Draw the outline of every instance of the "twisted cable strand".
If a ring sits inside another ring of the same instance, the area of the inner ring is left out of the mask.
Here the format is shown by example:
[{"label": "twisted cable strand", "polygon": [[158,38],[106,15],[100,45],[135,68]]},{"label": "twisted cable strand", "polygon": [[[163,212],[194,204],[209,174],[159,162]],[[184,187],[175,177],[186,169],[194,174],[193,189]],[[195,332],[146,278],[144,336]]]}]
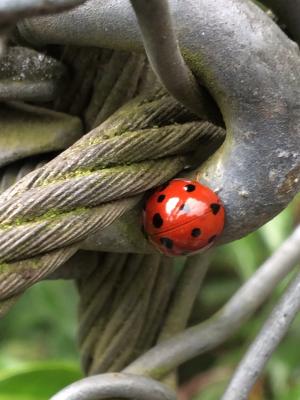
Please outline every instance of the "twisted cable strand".
[{"label": "twisted cable strand", "polygon": [[145,338],[148,339],[149,327],[149,316],[155,327],[151,342],[147,341],[148,347],[153,344],[163,318],[164,312],[153,312],[152,303],[158,293],[158,287],[163,286],[163,294],[160,298],[159,311],[164,310],[170,296],[170,291],[167,286],[172,286],[174,270],[169,259],[156,255],[138,255],[134,254],[118,256],[112,253],[107,253],[100,259],[99,269],[106,268],[109,262],[110,272],[104,280],[101,274],[96,296],[92,297],[88,289],[95,291],[95,281],[98,275],[97,271],[87,279],[79,292],[81,297],[79,340],[83,367],[86,374],[93,374],[106,371],[116,371],[123,368],[145,349]]},{"label": "twisted cable strand", "polygon": [[98,68],[101,66],[101,62],[103,51],[101,49],[90,47],[86,48],[82,48],[70,46],[65,46],[61,56],[61,62],[65,65],[70,67],[69,80],[65,91],[60,94],[60,96],[55,99],[53,106],[55,110],[82,117],[83,112],[85,108],[87,100],[90,94],[92,87],[94,78]]},{"label": "twisted cable strand", "polygon": [[[139,91],[139,84],[144,81],[143,73],[147,65],[144,55],[133,54],[131,53],[120,74],[114,76],[112,88],[106,88],[110,91],[100,91],[95,88],[95,98],[91,100],[90,107],[96,99],[97,101],[97,109],[99,110],[91,126],[92,129],[100,124],[127,101],[133,98]],[[100,93],[107,94],[103,104],[99,108],[99,100],[97,94]],[[98,84],[102,88],[108,84],[107,75],[105,75],[105,78],[102,77],[101,82]],[[114,65],[112,62],[111,68],[114,72]],[[105,84],[102,80],[105,79]]]},{"label": "twisted cable strand", "polygon": [[66,213],[84,207],[94,207],[102,203],[119,199],[126,196],[132,196],[149,189],[149,182],[153,182],[153,186],[157,185],[161,182],[160,171],[165,171],[165,176],[172,176],[173,171],[179,171],[183,168],[185,160],[181,157],[173,158],[170,157],[159,161],[150,161],[95,171],[69,178],[30,189],[23,193],[15,196],[0,206],[0,229],[8,229],[16,221],[19,226],[22,218],[25,222],[33,221],[39,217],[49,212],[57,215],[62,212]]},{"label": "twisted cable strand", "polygon": [[[122,300],[111,314],[109,320],[106,324],[101,336],[93,350],[93,357],[94,361],[90,368],[90,374],[94,374],[100,372],[108,371],[115,358],[121,355],[122,351],[126,346],[128,338],[133,334],[137,336],[139,335],[138,321],[143,320],[142,311],[147,309],[147,299],[152,288],[157,273],[161,258],[158,254],[154,256],[146,256],[142,266],[135,276],[134,281],[129,287]],[[133,317],[130,320],[129,316]]]},{"label": "twisted cable strand", "polygon": [[25,260],[14,263],[1,264],[0,270],[1,276],[1,281],[0,285],[1,297],[3,299],[10,297],[24,290],[38,280],[39,280],[45,275],[50,273],[55,270],[57,266],[63,263],[71,257],[78,250],[78,246],[69,246],[46,254],[38,257],[33,257],[29,260]]},{"label": "twisted cable strand", "polygon": [[[169,179],[184,168],[185,158],[176,154],[188,151],[198,142],[200,147],[203,141],[222,142],[224,135],[224,130],[205,122],[199,122],[176,124],[177,118],[184,116],[183,108],[159,89],[146,96],[142,96],[127,104],[106,121],[53,160],[31,172],[4,192],[0,197],[0,258],[2,262],[0,270],[1,281],[0,292],[0,299],[5,299],[21,291],[57,268],[66,258],[55,257],[52,263],[47,259],[51,269],[43,261],[43,253],[49,252],[49,258],[65,246],[69,247],[86,238],[88,234],[106,226],[136,203],[138,196],[124,199],[120,197],[132,196]],[[15,170],[11,175],[7,174],[5,186],[13,183]],[[172,118],[174,124],[165,126],[165,118]],[[24,279],[27,268],[30,279]],[[33,271],[32,264],[33,260],[37,267]],[[29,170],[23,168],[21,175]],[[149,160],[157,157],[158,161]]]},{"label": "twisted cable strand", "polygon": [[[48,258],[40,258],[39,254],[49,251],[49,257],[56,254],[56,250],[66,246],[73,246],[92,232],[107,225],[135,204],[138,198],[123,199],[101,205],[90,209],[85,205],[67,212],[63,210],[58,212],[53,204],[47,202],[47,192],[38,177],[42,176],[54,179],[62,173],[67,174],[70,181],[76,181],[83,200],[87,200],[80,184],[80,179],[86,180],[86,176],[76,178],[76,166],[72,161],[72,153],[76,154],[79,161],[81,151],[85,154],[87,163],[89,151],[85,151],[91,138],[93,142],[89,148],[98,165],[101,164],[101,157],[97,158],[97,154],[103,155],[107,165],[106,153],[101,151],[101,143],[122,138],[122,133],[128,136],[128,142],[132,139],[132,133],[129,128],[134,129],[138,128],[137,138],[143,138],[141,127],[148,127],[155,123],[162,125],[165,116],[179,109],[176,102],[165,99],[165,94],[155,93],[147,99],[138,99],[136,103],[126,106],[113,116],[111,122],[106,122],[102,132],[103,137],[97,138],[97,130],[93,131],[91,137],[87,136],[81,143],[76,144],[53,161],[30,173],[4,192],[0,197],[0,201],[3,213],[1,220],[12,224],[2,224],[0,231],[1,264],[0,273],[1,279],[0,296],[1,300],[7,299],[13,294],[19,293],[54,270],[67,260],[67,256],[62,258],[56,256],[52,264]],[[167,180],[180,171],[184,165],[184,160],[182,156],[169,159],[162,159],[158,162],[150,161],[146,164],[146,174],[138,168],[141,164],[136,164],[136,168],[125,166],[125,170],[130,171],[128,188],[120,187],[120,196],[131,195],[130,190],[141,191]],[[187,149],[183,132],[188,135],[191,131],[192,143],[198,136],[201,140],[209,141],[211,137],[220,141],[224,131],[201,122],[195,122],[193,126],[189,124],[180,130],[180,126],[174,124],[174,135],[182,139],[183,146]],[[14,182],[16,175],[20,177],[31,169],[32,166],[21,168],[19,174],[14,167],[9,168],[2,183],[2,190]],[[39,207],[45,214],[38,216],[30,215],[31,206],[39,196],[39,190],[45,193],[44,200],[45,208]],[[61,201],[69,202],[62,185],[57,195],[52,190],[54,202]],[[156,147],[159,151],[159,132],[164,132],[164,127],[146,131],[147,137],[154,133]],[[99,178],[99,197],[107,189],[111,188],[110,183],[113,179],[109,180],[107,174],[107,187],[103,188]],[[92,176],[105,176],[104,170],[91,171]],[[161,145],[163,154],[172,153],[174,149]],[[25,192],[28,190],[36,190],[36,199]],[[51,190],[56,185],[61,185],[61,181],[47,184]],[[137,181],[136,170],[138,175],[144,177],[146,181],[142,183]],[[126,177],[120,167],[115,167],[124,178],[125,183]],[[172,126],[166,126],[167,131],[172,137]],[[24,279],[25,272],[28,268],[30,279]],[[28,214],[22,212],[22,208],[27,208]],[[110,195],[108,189],[106,195],[106,201]],[[36,269],[32,269],[32,261],[36,265]],[[18,206],[12,202],[12,197],[17,202]],[[130,146],[126,151],[128,156],[130,152]],[[112,151],[111,163],[114,164]],[[23,258],[34,257],[34,260]],[[21,211],[18,216],[17,209]],[[49,261],[51,268],[47,267]],[[113,196],[118,196],[116,191]],[[145,146],[143,141],[142,150]],[[176,148],[180,151],[180,146]]]},{"label": "twisted cable strand", "polygon": [[[174,288],[174,280],[170,277],[175,274],[169,259],[161,256],[154,256],[130,255],[121,260],[122,268],[118,270],[119,280],[114,276],[112,280],[108,278],[104,283],[102,275],[99,280],[105,284],[98,288],[101,293],[105,285],[113,283],[115,292],[110,291],[110,295],[106,296],[107,302],[105,308],[102,301],[99,306],[99,314],[94,316],[93,326],[89,324],[86,334],[94,330],[93,337],[94,345],[88,348],[81,347],[85,361],[89,362],[86,372],[92,375],[106,371],[117,371],[145,350],[144,346],[138,347],[138,343],[152,345],[149,341],[141,340],[148,338],[148,324],[144,323],[153,312],[152,301],[156,302],[157,290],[156,285],[161,282],[168,285],[171,281]],[[187,265],[179,276],[172,297],[170,291],[164,291],[164,298],[167,298],[168,311],[163,313],[164,318],[159,317],[160,326],[156,325],[156,339],[160,340],[172,332],[183,329],[187,320],[185,308],[190,312],[196,294],[207,268],[207,255],[190,258]],[[120,266],[114,254],[105,255],[105,259],[113,261],[115,268]],[[123,277],[132,266],[131,277],[134,272],[131,286]],[[79,393],[85,381],[80,381],[76,383]],[[85,287],[92,283],[92,276],[89,277]],[[96,393],[100,399],[104,392],[100,391]],[[105,378],[108,374],[98,375],[99,379]],[[93,299],[94,307],[98,305],[97,299]],[[139,385],[134,379],[133,386]],[[85,300],[81,295],[81,299],[85,304]],[[99,326],[98,319],[102,320]],[[81,323],[82,328],[86,327]]]},{"label": "twisted cable strand", "polygon": [[[152,297],[154,292],[154,288],[157,279],[160,274],[161,269],[162,257],[158,260],[153,257],[150,267],[152,263],[152,272],[149,279],[148,283],[139,300],[141,304],[141,311],[139,312],[140,316],[138,317],[137,321],[134,326],[132,326],[128,340],[125,347],[125,352],[124,347],[119,349],[119,354],[113,359],[111,364],[107,370],[107,372],[114,371],[120,371],[124,366],[129,364],[139,354],[145,349],[137,347],[139,339],[145,336],[145,332],[144,327],[150,313],[152,305]],[[146,259],[145,267],[148,267]],[[147,256],[148,260],[152,256]],[[95,372],[98,373],[98,372],[95,368]],[[166,298],[169,298],[168,294]],[[138,315],[136,311],[134,312]]]},{"label": "twisted cable strand", "polygon": [[0,250],[2,256],[2,260],[17,260],[32,256],[76,243],[78,243],[90,234],[94,233],[99,229],[108,226],[113,220],[121,215],[127,210],[135,205],[138,201],[140,197],[132,197],[125,199],[108,203],[99,207],[79,209],[71,212],[62,214],[64,218],[61,220],[61,213],[48,218],[43,221],[30,222],[8,229],[3,229]]},{"label": "twisted cable strand", "polygon": [[[49,163],[26,176],[0,196],[0,256],[3,261],[9,261],[31,256],[79,241],[97,228],[105,226],[133,204],[124,207],[125,201],[101,206],[97,210],[88,208],[111,200],[140,193],[172,177],[184,167],[185,161],[184,157],[170,157],[155,161],[151,160],[134,163],[133,161],[150,158],[156,151],[156,157],[165,157],[171,154],[187,150],[200,138],[222,137],[224,131],[207,123],[198,122],[137,131],[138,124],[145,128],[155,120],[161,119],[166,110],[163,99],[160,100],[162,107],[158,107],[158,99],[148,102],[143,98],[127,105],[99,128],[91,132]],[[112,150],[116,145],[117,138],[122,141],[119,150],[115,155]],[[118,164],[123,166],[112,166],[105,168],[109,163],[113,165]],[[122,164],[128,160],[131,165],[127,166]],[[146,153],[142,158],[141,152]]]},{"label": "twisted cable strand", "polygon": [[[168,308],[170,299],[175,283],[175,274],[171,275],[170,270],[173,266],[171,258],[164,257],[161,262],[159,274],[158,275],[151,296],[151,307],[149,307],[143,328],[143,335],[141,335],[136,345],[136,355],[141,354],[146,350],[150,348],[154,343],[160,328],[161,327]],[[122,367],[127,364],[123,364]]]},{"label": "twisted cable strand", "polygon": [[[81,303],[81,308],[79,329],[78,336],[79,345],[83,346],[87,336],[91,331],[92,326],[97,320],[97,323],[102,323],[98,318],[105,307],[118,279],[120,273],[123,269],[126,263],[126,256],[111,253],[108,253],[98,267],[99,269],[103,268],[107,270],[107,274],[98,282],[96,282],[97,272],[91,276],[92,280],[85,281],[85,287],[90,288],[91,294],[87,288],[80,292],[80,296],[86,304]],[[86,296],[90,300],[86,303]],[[90,295],[94,292],[94,296]]]}]

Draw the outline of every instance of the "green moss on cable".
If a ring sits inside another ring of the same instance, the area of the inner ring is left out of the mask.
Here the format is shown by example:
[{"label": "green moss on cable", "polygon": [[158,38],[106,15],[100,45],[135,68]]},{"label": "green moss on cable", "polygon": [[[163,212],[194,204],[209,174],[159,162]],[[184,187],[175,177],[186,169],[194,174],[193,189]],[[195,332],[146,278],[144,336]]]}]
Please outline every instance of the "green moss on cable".
[{"label": "green moss on cable", "polygon": [[79,207],[69,212],[68,212],[52,209],[41,215],[32,217],[20,217],[15,219],[12,223],[6,224],[0,224],[0,229],[2,230],[6,230],[15,228],[19,226],[22,226],[26,224],[44,222],[42,221],[51,222],[56,222],[56,219],[63,215],[80,215],[88,210],[88,208],[84,207]]}]

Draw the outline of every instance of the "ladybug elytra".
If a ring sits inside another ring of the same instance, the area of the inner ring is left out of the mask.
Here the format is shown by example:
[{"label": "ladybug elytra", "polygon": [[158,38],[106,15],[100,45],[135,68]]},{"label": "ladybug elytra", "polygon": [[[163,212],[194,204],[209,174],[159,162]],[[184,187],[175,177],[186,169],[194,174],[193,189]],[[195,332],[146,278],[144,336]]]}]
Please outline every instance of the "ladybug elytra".
[{"label": "ladybug elytra", "polygon": [[224,208],[218,196],[209,188],[196,181],[181,179],[174,179],[155,190],[153,194],[147,200],[143,215],[144,225],[144,229],[150,241],[163,253],[170,256],[179,255],[185,255],[196,252],[202,249],[210,247],[223,230],[225,214]]}]

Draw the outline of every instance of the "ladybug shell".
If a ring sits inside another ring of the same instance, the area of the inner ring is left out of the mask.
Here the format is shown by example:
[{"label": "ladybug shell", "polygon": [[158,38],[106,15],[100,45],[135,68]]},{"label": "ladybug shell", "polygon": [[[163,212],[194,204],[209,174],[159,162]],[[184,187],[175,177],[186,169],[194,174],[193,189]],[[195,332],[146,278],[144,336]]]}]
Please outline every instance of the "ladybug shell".
[{"label": "ladybug shell", "polygon": [[184,255],[196,252],[212,245],[217,236],[222,232],[224,225],[224,221],[225,215],[224,208],[218,196],[209,188],[196,181],[181,179],[175,179],[154,191],[147,201],[144,212],[144,229],[150,241],[163,253],[169,255]]}]

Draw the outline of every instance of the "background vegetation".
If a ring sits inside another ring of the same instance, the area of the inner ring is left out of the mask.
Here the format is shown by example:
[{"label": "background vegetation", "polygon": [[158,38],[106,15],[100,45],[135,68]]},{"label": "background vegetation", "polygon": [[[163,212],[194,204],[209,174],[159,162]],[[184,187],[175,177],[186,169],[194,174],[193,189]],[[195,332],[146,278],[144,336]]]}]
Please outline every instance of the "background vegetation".
[{"label": "background vegetation", "polygon": [[[18,303],[0,323],[0,400],[46,400],[58,390],[81,376],[78,355],[76,347],[76,314],[77,294],[71,282],[54,281],[39,283],[25,293]],[[258,231],[241,240],[217,249],[213,264],[201,290],[190,322],[195,323],[206,318],[219,308],[254,271],[280,244],[292,230],[294,225],[300,221],[299,196],[285,211]],[[188,363],[180,368],[181,400],[218,400],[237,363],[251,341],[257,333],[276,300],[291,277],[282,283],[272,298],[229,342],[210,353]],[[270,361],[264,375],[259,381],[252,394],[251,400],[300,400],[300,318],[295,321],[288,334]]]}]

